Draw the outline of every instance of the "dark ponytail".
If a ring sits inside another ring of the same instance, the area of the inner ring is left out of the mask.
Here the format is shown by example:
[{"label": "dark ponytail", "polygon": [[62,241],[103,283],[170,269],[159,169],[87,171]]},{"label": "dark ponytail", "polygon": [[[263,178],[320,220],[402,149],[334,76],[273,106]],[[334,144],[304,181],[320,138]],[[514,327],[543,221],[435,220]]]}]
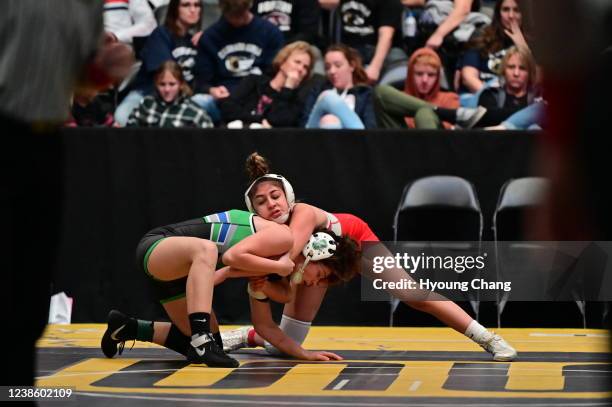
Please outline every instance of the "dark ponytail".
[{"label": "dark ponytail", "polygon": [[332,285],[350,281],[359,271],[359,263],[361,259],[361,251],[357,243],[347,235],[339,236],[330,230],[325,228],[316,228],[313,233],[322,232],[326,233],[333,237],[337,246],[336,251],[332,257],[319,261],[323,264],[327,266],[331,269],[331,273],[327,279],[328,284]]}]

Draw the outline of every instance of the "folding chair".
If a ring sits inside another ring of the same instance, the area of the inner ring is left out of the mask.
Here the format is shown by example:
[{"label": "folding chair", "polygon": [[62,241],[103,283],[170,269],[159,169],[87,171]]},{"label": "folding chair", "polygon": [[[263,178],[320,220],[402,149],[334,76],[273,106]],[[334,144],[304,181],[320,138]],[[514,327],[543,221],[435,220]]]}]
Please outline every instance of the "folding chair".
[{"label": "folding chair", "polygon": [[[436,175],[421,178],[407,184],[403,190],[393,223],[394,235],[394,241],[432,241],[455,242],[482,242],[483,222],[482,214],[475,190],[472,184],[465,179],[455,176]],[[389,321],[391,327],[393,324],[393,316],[399,304],[399,300],[392,298]],[[471,298],[470,303],[478,319],[479,302],[477,298]]]},{"label": "folding chair", "polygon": [[[498,280],[504,280],[512,270],[511,266],[507,268],[506,259],[501,253],[500,242],[520,242],[525,240],[526,235],[524,229],[526,213],[535,209],[542,205],[549,188],[549,181],[539,177],[527,177],[508,180],[501,188],[496,209],[494,213],[492,226],[495,243],[495,251],[497,274]],[[505,250],[521,251],[524,253],[531,252],[535,255],[542,257],[549,248],[545,245],[516,243],[506,243]],[[501,316],[508,303],[511,292],[504,292],[496,301],[498,327],[501,327]],[[586,327],[586,301],[576,297],[575,301],[582,317],[583,326]],[[529,270],[530,262],[524,262],[521,266],[522,271]],[[530,258],[516,255],[510,257],[521,258]],[[533,283],[537,285],[537,279],[533,278]],[[538,251],[543,252],[538,255]]]}]

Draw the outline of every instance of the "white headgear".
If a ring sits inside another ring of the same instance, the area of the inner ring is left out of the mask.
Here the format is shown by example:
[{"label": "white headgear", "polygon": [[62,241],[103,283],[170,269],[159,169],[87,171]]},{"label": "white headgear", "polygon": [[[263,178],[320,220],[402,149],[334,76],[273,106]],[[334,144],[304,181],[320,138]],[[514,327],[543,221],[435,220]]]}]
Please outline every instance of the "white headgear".
[{"label": "white headgear", "polygon": [[[295,196],[294,191],[290,183],[281,175],[269,173],[258,178],[250,184],[245,193],[245,202],[247,207],[250,212],[255,212],[251,199],[249,195],[252,189],[258,182],[266,179],[281,182],[285,193],[289,208],[290,212],[295,204]],[[284,222],[278,222],[283,224],[287,219],[284,219]]]},{"label": "white headgear", "polygon": [[300,284],[302,280],[305,268],[311,260],[316,261],[323,260],[332,257],[336,251],[337,246],[334,238],[330,234],[323,232],[317,232],[311,236],[308,242],[303,249],[301,253],[305,256],[305,261],[297,272],[293,273],[290,280],[295,284]]}]

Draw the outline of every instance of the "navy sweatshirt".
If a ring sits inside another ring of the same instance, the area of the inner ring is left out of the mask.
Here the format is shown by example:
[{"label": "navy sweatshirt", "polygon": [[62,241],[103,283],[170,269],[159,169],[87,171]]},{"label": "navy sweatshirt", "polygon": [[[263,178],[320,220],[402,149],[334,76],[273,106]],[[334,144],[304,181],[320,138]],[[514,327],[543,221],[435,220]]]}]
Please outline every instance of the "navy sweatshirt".
[{"label": "navy sweatshirt", "polygon": [[208,93],[210,87],[223,85],[231,92],[241,79],[251,74],[262,74],[270,68],[272,61],[283,44],[283,36],[279,29],[269,22],[255,16],[248,25],[237,28],[233,27],[222,17],[203,33],[198,44],[198,54],[196,58],[196,80],[195,87],[196,93]]},{"label": "navy sweatshirt", "polygon": [[191,43],[191,35],[188,34],[182,37],[178,37],[170,32],[165,26],[158,26],[151,34],[148,38],[140,54],[142,64],[132,86],[133,89],[141,90],[146,94],[151,94],[154,89],[153,77],[156,70],[160,67],[162,63],[168,60],[174,60],[181,66],[183,75],[188,84],[192,85],[194,81],[194,74],[193,69],[195,65],[197,50]]}]

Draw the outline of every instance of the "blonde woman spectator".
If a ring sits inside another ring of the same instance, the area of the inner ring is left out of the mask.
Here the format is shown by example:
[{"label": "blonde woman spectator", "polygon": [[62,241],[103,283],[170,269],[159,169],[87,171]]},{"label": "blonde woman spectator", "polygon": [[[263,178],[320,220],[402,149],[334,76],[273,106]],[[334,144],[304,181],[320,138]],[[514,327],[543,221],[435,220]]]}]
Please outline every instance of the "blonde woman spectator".
[{"label": "blonde woman spectator", "polygon": [[[530,123],[524,127],[535,125],[541,125],[543,118],[542,114],[543,106],[538,94],[536,84],[536,64],[530,52],[523,48],[512,47],[508,50],[501,63],[500,71],[500,86],[486,88],[480,95],[478,101],[478,110],[485,111],[473,125],[477,127],[489,127],[505,123],[504,128],[521,128],[517,123]],[[440,117],[451,122],[455,122],[454,111],[447,112],[443,108],[436,111]],[[518,120],[515,114],[520,113],[522,117]],[[461,108],[470,110],[470,108]]]},{"label": "blonde woman spectator", "polygon": [[487,84],[495,80],[502,58],[510,47],[515,46],[519,48],[529,49],[523,33],[523,16],[520,5],[519,0],[498,0],[495,6],[492,23],[484,29],[482,33],[470,42],[461,63],[461,85],[459,89],[461,93],[475,93],[482,90]]},{"label": "blonde woman spectator", "polygon": [[249,126],[258,127],[297,127],[303,108],[306,94],[303,90],[304,82],[310,75],[315,59],[310,44],[303,41],[298,41],[289,44],[282,48],[272,62],[274,73],[273,77],[265,75],[251,75],[243,79],[231,95],[220,103],[223,120],[227,123],[233,122],[233,127],[245,127]]}]

